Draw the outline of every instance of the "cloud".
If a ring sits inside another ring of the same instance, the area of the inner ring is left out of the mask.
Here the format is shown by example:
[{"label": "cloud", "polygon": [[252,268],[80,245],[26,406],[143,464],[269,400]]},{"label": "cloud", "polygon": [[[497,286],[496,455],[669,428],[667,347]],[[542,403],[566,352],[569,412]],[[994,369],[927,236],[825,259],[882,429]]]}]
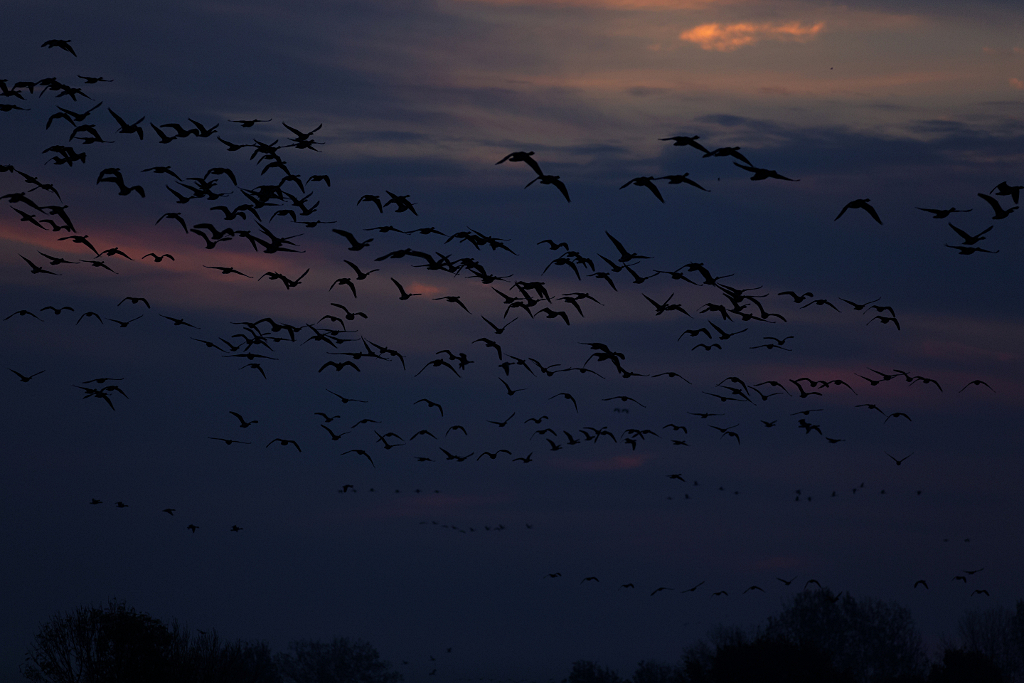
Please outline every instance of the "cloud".
[{"label": "cloud", "polygon": [[1021,79],[1015,78],[1010,78],[1009,81],[1010,85],[1015,89],[1024,90],[1024,83]]},{"label": "cloud", "polygon": [[702,24],[680,34],[680,39],[698,44],[706,50],[729,51],[767,39],[803,42],[811,39],[823,29],[825,22],[819,22],[813,25],[803,25],[798,21],[779,25],[767,23],[762,24],[742,23],[723,25],[716,23]]},{"label": "cloud", "polygon": [[497,5],[532,5],[547,6],[556,5],[590,9],[639,10],[686,10],[703,9],[710,5],[731,4],[742,0],[732,0],[728,2],[721,0],[462,0]]}]

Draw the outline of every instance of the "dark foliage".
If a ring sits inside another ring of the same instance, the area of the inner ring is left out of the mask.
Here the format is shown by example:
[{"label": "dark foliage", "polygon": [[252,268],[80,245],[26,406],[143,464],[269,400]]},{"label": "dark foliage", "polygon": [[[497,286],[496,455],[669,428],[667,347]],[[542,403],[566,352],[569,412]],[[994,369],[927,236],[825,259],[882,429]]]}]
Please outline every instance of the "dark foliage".
[{"label": "dark foliage", "polygon": [[396,683],[402,680],[401,674],[391,671],[388,664],[382,661],[376,649],[366,642],[337,638],[328,643],[309,641],[292,642],[288,651],[275,656],[276,661],[283,683]]},{"label": "dark foliage", "polygon": [[567,679],[567,683],[626,683],[616,672],[606,667],[600,666],[593,662],[584,660],[580,660],[573,663],[572,669]]},{"label": "dark foliage", "polygon": [[795,596],[779,615],[769,618],[763,633],[770,638],[795,644],[807,652],[827,653],[833,667],[854,681],[866,683],[879,683],[920,678],[925,673],[927,660],[921,641],[908,609],[895,603],[888,603],[868,598],[858,600],[848,594],[841,597],[826,589],[812,591],[806,590]]},{"label": "dark foliage", "polygon": [[945,650],[942,663],[933,664],[928,679],[928,683],[1003,683],[1007,680],[1000,669],[992,659],[977,651],[972,652],[951,648]]}]

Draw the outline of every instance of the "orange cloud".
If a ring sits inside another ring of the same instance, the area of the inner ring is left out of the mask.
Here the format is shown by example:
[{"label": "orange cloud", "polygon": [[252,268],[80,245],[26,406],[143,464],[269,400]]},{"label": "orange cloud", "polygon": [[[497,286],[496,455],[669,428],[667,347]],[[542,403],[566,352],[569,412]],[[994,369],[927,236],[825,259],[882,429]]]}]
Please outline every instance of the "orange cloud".
[{"label": "orange cloud", "polygon": [[699,25],[680,34],[680,39],[698,44],[705,50],[730,51],[767,39],[803,42],[812,38],[824,28],[824,22],[819,22],[813,25],[804,25],[799,22],[792,22],[783,25],[742,23],[723,25],[716,23]]},{"label": "orange cloud", "polygon": [[717,5],[738,3],[744,0],[462,0],[495,5],[534,5],[545,6],[556,5],[592,9],[654,10],[685,10],[702,9],[713,4]]},{"label": "orange cloud", "polygon": [[1010,85],[1015,89],[1024,90],[1024,83],[1021,79],[1015,78],[1010,78],[1009,81]]}]

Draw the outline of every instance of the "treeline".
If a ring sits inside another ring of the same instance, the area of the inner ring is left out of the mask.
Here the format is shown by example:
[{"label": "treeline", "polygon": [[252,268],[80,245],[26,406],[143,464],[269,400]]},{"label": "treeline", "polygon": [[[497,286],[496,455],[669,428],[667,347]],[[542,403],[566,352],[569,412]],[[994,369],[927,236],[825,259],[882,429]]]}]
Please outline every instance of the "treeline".
[{"label": "treeline", "polygon": [[[959,620],[956,635],[943,642],[936,658],[929,658],[908,609],[897,604],[840,594],[825,589],[798,593],[775,615],[753,630],[719,627],[705,639],[687,648],[675,664],[641,661],[629,679],[592,661],[576,661],[563,683],[929,683],[1024,683],[1024,599],[1017,602],[1014,611],[1002,607],[968,611]],[[402,679],[369,643],[339,637],[329,642],[296,641],[283,652],[273,652],[265,642],[225,641],[214,632],[190,631],[174,621],[168,624],[113,600],[103,607],[83,607],[55,616],[42,625],[30,644],[21,672],[32,683],[397,683]]]},{"label": "treeline", "polygon": [[929,659],[908,609],[896,604],[835,594],[827,589],[803,592],[795,596],[778,615],[770,617],[764,625],[753,630],[719,627],[705,640],[689,647],[675,665],[642,660],[630,679],[592,661],[576,661],[564,683],[1017,683],[1024,681],[1024,600],[1018,600],[1015,610],[1000,608],[968,611],[959,619],[957,636],[942,643],[939,658]]},{"label": "treeline", "polygon": [[216,634],[200,631],[193,633],[176,622],[165,624],[120,602],[112,601],[104,607],[83,607],[54,617],[40,627],[31,644],[21,671],[23,676],[31,682],[46,683],[395,683],[402,680],[368,643],[337,638],[329,642],[303,641],[292,642],[286,651],[275,653],[263,642],[225,641]]}]

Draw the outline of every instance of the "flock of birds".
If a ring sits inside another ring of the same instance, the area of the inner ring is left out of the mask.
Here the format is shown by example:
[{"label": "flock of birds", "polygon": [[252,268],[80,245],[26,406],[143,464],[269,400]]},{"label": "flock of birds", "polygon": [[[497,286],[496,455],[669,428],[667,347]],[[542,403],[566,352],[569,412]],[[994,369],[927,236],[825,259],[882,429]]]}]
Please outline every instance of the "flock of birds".
[{"label": "flock of birds", "polygon": [[[346,256],[329,275],[288,267],[312,246],[299,241],[309,230],[338,223],[321,211],[319,194],[332,191],[329,174],[302,174],[294,155],[320,152],[317,132],[261,118],[157,123],[147,116],[123,115],[93,97],[107,78],[79,75],[75,85],[52,78],[0,82],[3,116],[26,116],[44,106],[45,134],[55,137],[39,169],[0,160],[0,188],[14,225],[29,235],[8,233],[7,244],[43,244],[20,258],[26,287],[39,278],[58,278],[88,266],[106,291],[117,292],[94,310],[60,303],[5,312],[3,335],[31,335],[36,325],[75,327],[130,349],[137,329],[162,327],[193,355],[202,353],[257,381],[296,382],[304,378],[282,375],[275,368],[286,355],[305,365],[310,382],[329,373],[345,379],[375,373],[396,386],[393,406],[378,411],[370,399],[327,388],[304,425],[274,423],[257,399],[250,408],[223,405],[221,430],[196,437],[222,446],[301,454],[328,451],[374,472],[385,457],[435,467],[504,461],[524,466],[576,450],[595,453],[680,452],[764,442],[770,435],[815,440],[825,449],[840,448],[868,429],[905,430],[914,417],[888,397],[923,392],[954,396],[997,390],[981,377],[962,383],[902,369],[863,367],[841,376],[728,376],[699,387],[685,375],[691,359],[725,351],[789,356],[800,349],[797,336],[777,331],[793,317],[856,315],[877,334],[900,334],[898,311],[878,297],[867,301],[793,290],[774,292],[734,285],[731,277],[697,261],[655,268],[670,256],[638,253],[630,235],[605,232],[605,250],[586,255],[558,237],[524,246],[473,228],[450,232],[421,225],[412,195],[386,191],[350,197],[369,220],[392,212],[408,225],[329,229]],[[157,312],[143,288],[149,269],[174,266],[257,287],[310,290],[329,300],[318,319],[269,315],[225,321],[215,330],[175,311]],[[152,208],[153,223],[188,253],[128,252],[116,245],[119,229],[81,229],[75,210],[61,195],[63,184],[86,182],[113,201]],[[536,346],[535,339],[581,327],[588,313],[623,305],[665,324],[656,330],[678,349],[671,366],[586,332],[567,347]],[[388,336],[374,306],[440,307],[451,330],[446,348],[428,349],[412,335]],[[113,416],[130,397],[132,378],[127,373],[48,385],[51,392],[75,393]],[[705,158],[729,159],[753,181],[797,179],[755,165],[736,147],[706,148],[696,135],[661,138]],[[570,203],[570,189],[560,176],[544,173],[534,152],[516,151],[495,162],[521,164],[534,175],[524,186],[549,185]],[[159,158],[161,148],[194,144],[196,158],[225,154],[241,163],[175,169]],[[659,202],[667,201],[658,182],[710,192],[688,173],[632,178],[619,188],[643,188]],[[1023,187],[1003,182],[980,196],[1000,222],[1015,213]],[[492,420],[454,413],[453,380],[472,382],[480,406],[495,407]],[[148,165],[94,167],[93,145],[108,159],[107,145],[133,145],[129,158],[152,153]],[[968,229],[949,223],[961,243],[945,244],[962,255],[999,253],[979,246],[993,228]],[[668,388],[677,399],[676,419],[652,423],[645,417],[652,397]],[[848,202],[834,218],[850,221],[855,211],[882,225],[884,221],[866,197]],[[655,477],[687,488],[677,500],[695,499],[700,484],[687,472],[660,472]],[[47,368],[10,367],[12,381],[35,386],[47,380]],[[506,530],[505,524],[476,526],[420,522],[462,533]],[[545,255],[542,272],[528,277],[505,270]],[[190,519],[181,529],[190,534],[219,530],[203,520]],[[939,221],[974,210],[919,208]],[[697,592],[705,581],[684,590],[655,585],[649,595]],[[901,468],[913,453],[876,453]],[[69,41],[51,40],[42,45],[75,54]],[[816,498],[836,498],[860,484],[822,492]],[[345,482],[336,493],[378,492]],[[981,569],[958,573],[951,581],[964,584]],[[222,524],[225,533],[243,533],[245,526]],[[765,592],[753,583],[732,593]],[[159,511],[178,523],[177,507]],[[858,434],[842,429],[853,415]],[[264,135],[239,141],[249,128]],[[267,266],[252,271],[253,253]],[[600,583],[598,576],[585,576],[578,583]],[[796,502],[816,499],[796,490]],[[440,492],[425,484],[414,493]],[[922,578],[912,588],[929,589]]]}]

